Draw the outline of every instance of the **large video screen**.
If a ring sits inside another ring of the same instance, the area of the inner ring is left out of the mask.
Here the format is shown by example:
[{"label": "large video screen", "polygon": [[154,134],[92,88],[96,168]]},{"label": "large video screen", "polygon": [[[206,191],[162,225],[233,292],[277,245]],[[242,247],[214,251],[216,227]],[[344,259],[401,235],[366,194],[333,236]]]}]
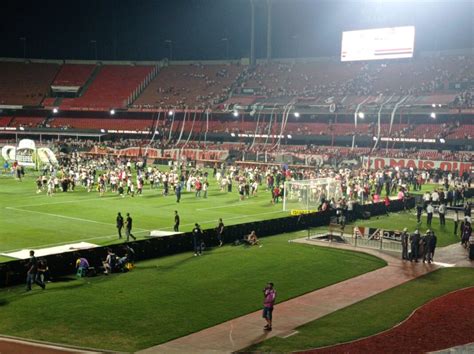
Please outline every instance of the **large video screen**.
[{"label": "large video screen", "polygon": [[397,27],[350,31],[346,31],[342,33],[341,57],[341,61],[379,60],[384,59],[409,58],[413,57],[415,36],[415,26],[405,26],[403,27]]}]

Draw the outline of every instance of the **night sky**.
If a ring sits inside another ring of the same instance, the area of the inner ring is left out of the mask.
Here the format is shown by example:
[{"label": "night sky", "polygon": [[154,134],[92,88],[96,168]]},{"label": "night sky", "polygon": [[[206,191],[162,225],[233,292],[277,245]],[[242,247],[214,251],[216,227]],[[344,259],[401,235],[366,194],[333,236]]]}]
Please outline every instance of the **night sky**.
[{"label": "night sky", "polygon": [[[159,60],[169,55],[169,50],[165,40],[173,40],[173,59],[184,60],[224,59],[226,55],[226,43],[221,38],[229,38],[229,58],[249,57],[250,9],[249,0],[82,0],[42,1],[2,0],[0,4],[1,13],[0,57],[23,57],[23,42],[20,38],[26,38],[27,58],[67,59],[94,59],[95,55],[93,40],[97,42],[98,60]],[[364,1],[273,0],[273,57],[339,56],[341,32],[347,30],[404,25],[416,25],[415,47],[417,51],[474,47],[474,0],[448,0],[428,1],[422,0],[390,1],[386,0]],[[256,49],[257,57],[265,57],[266,43],[266,25],[265,0],[256,0]]]}]

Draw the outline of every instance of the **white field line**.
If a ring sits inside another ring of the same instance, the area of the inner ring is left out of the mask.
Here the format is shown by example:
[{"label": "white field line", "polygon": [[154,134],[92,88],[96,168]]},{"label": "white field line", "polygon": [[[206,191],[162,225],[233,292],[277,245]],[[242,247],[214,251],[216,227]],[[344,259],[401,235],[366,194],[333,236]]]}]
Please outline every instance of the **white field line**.
[{"label": "white field line", "polygon": [[[252,202],[248,201],[250,202],[242,202],[230,205],[226,205],[213,207],[205,208],[199,208],[195,210],[202,211],[203,211],[215,209],[227,208],[243,206],[252,205],[258,205],[259,203],[257,202]],[[262,202],[260,199],[260,204]]]},{"label": "white field line", "polygon": [[[252,217],[254,216],[265,215],[280,213],[283,211],[272,211],[274,212],[256,213],[258,214],[246,215],[242,215],[234,217],[228,218],[223,218],[223,221],[230,220],[234,220]],[[219,218],[215,218],[211,220],[201,221],[197,223],[202,224],[200,225],[205,224],[213,223],[213,222],[217,224]],[[179,226],[191,226],[195,224],[196,223],[190,223],[181,225]],[[174,228],[171,226],[172,227],[162,228],[162,230],[166,230]]]},{"label": "white field line", "polygon": [[[105,225],[112,226],[116,226],[115,224],[102,222],[93,220],[86,219],[67,216],[56,214],[48,213],[37,211],[30,210],[11,207],[6,207],[6,209],[24,212],[32,213],[50,216],[55,217],[72,220],[86,222]],[[142,229],[140,228],[136,228],[137,230],[146,231],[150,231],[148,230]]]},{"label": "white field line", "polygon": [[121,197],[117,196],[113,196],[113,197],[102,198],[98,197],[96,198],[92,198],[73,200],[62,201],[47,203],[34,204],[24,205],[20,205],[16,207],[23,208],[28,207],[45,206],[58,204],[77,203],[88,201],[96,201],[100,200],[103,201],[119,199]]},{"label": "white field line", "polygon": [[[112,234],[114,235],[100,236],[94,237],[76,240],[72,240],[63,242],[35,246],[25,247],[24,248],[41,248],[57,246],[66,244],[71,243],[101,239],[113,238],[118,236],[118,234]],[[277,213],[281,213],[281,211],[275,211],[271,212],[261,213],[250,215],[241,215],[237,217],[227,218],[224,220],[233,220],[246,218],[256,216],[273,214]],[[201,222],[201,224],[217,223],[217,218]],[[5,251],[0,251],[3,253],[8,253],[18,251],[23,248],[11,250]],[[141,231],[136,232],[137,234],[149,232],[151,230],[140,229]],[[169,226],[171,227],[159,228],[162,230],[169,230],[173,229],[173,226]],[[189,223],[181,225],[179,226],[191,226],[195,223]],[[24,211],[31,212],[28,210],[17,209],[20,211]],[[90,222],[94,222],[94,221],[83,219],[85,221]],[[62,217],[62,216],[54,214],[50,215],[57,216]],[[106,224],[109,225],[116,225],[114,224]]]}]

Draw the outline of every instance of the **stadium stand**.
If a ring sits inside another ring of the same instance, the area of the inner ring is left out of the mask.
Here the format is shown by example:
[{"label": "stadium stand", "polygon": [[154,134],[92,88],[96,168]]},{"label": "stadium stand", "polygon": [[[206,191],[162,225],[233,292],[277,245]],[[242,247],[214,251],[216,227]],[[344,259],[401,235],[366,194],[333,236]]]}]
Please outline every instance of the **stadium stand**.
[{"label": "stadium stand", "polygon": [[45,120],[45,118],[41,117],[13,117],[10,123],[10,126],[15,127],[33,127],[33,128],[37,127],[42,124]]},{"label": "stadium stand", "polygon": [[106,129],[129,130],[149,130],[153,122],[152,120],[138,119],[120,119],[112,118],[108,119],[100,118],[63,118],[59,117],[50,120],[48,124],[53,128],[61,128],[90,129]]},{"label": "stadium stand", "polygon": [[35,106],[39,105],[48,92],[52,81],[53,81],[59,69],[59,65],[55,64],[41,63],[9,62],[4,61],[0,63],[0,104],[7,105]]},{"label": "stadium stand", "polygon": [[151,78],[156,69],[154,66],[140,66],[118,65],[104,65],[95,78],[82,96],[77,98],[67,98],[63,99],[60,107],[62,109],[97,109],[106,110],[114,108],[124,108],[130,103],[134,96],[138,96],[138,91],[144,88]]},{"label": "stadium stand", "polygon": [[91,75],[93,71],[96,66],[88,64],[63,64],[52,84],[52,86],[73,86],[82,87],[87,81]]},{"label": "stadium stand", "polygon": [[12,119],[11,117],[0,117],[0,127],[8,127]]},{"label": "stadium stand", "polygon": [[210,65],[195,64],[191,65],[172,65],[162,68],[156,77],[133,104],[132,108],[184,108],[187,106],[191,108],[204,108],[218,104],[227,98],[233,84],[242,70],[241,66],[233,64],[225,65]]}]

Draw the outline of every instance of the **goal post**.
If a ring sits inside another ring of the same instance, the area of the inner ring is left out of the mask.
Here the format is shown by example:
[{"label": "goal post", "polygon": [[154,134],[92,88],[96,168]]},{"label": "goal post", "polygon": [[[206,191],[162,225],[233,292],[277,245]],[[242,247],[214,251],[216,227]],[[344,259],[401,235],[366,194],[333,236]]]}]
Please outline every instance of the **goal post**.
[{"label": "goal post", "polygon": [[338,200],[343,196],[342,192],[341,183],[337,180],[333,178],[319,178],[317,179],[301,180],[287,181],[284,186],[283,203],[283,211],[290,211],[297,210],[301,212],[309,212],[318,210],[319,206],[326,200]]}]

